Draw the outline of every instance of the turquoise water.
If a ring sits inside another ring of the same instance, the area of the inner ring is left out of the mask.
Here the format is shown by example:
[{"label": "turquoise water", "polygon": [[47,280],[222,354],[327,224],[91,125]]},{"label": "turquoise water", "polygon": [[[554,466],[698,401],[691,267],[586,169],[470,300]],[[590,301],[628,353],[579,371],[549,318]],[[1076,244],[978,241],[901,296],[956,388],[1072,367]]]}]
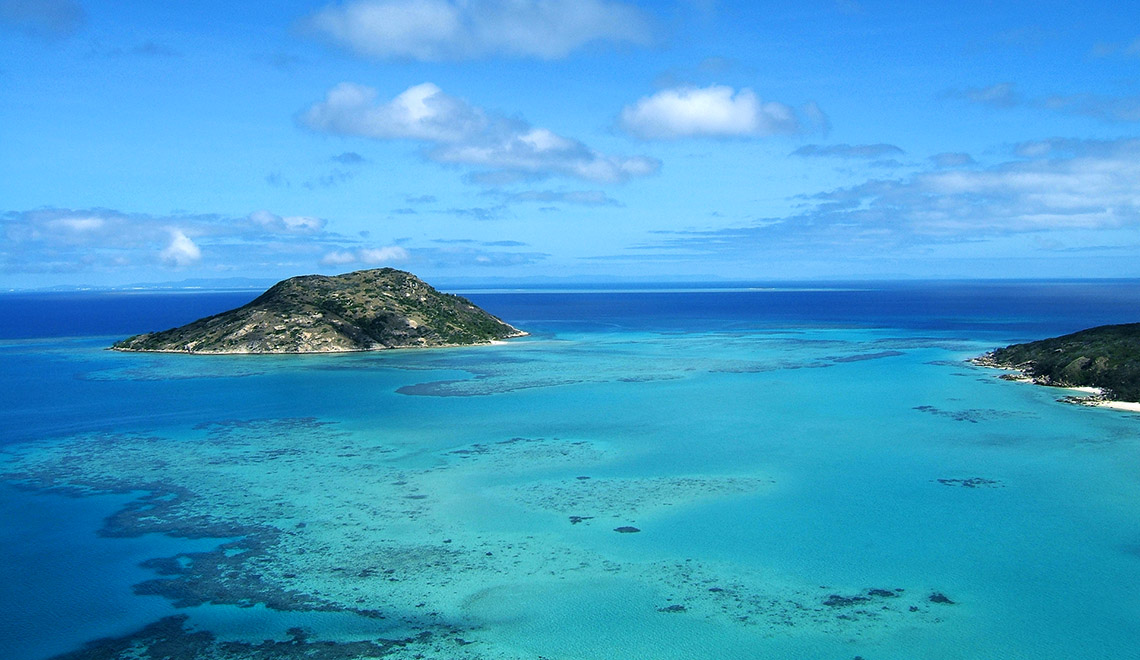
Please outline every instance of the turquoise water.
[{"label": "turquoise water", "polygon": [[[2,341],[5,442],[0,467],[9,485],[0,491],[3,515],[0,655],[17,660],[43,660],[99,637],[125,637],[170,614],[186,615],[181,632],[208,631],[240,658],[266,639],[286,643],[299,627],[314,641],[353,642],[413,640],[383,652],[392,657],[487,658],[1135,658],[1140,626],[1140,415],[1057,403],[1063,392],[1005,381],[964,361],[1000,344],[1131,319],[1139,293],[1132,282],[1083,285],[899,288],[836,291],[487,294],[473,299],[533,335],[499,346],[417,352],[293,357],[205,357],[107,353],[112,337],[53,332]],[[179,657],[212,657],[206,647]]]}]

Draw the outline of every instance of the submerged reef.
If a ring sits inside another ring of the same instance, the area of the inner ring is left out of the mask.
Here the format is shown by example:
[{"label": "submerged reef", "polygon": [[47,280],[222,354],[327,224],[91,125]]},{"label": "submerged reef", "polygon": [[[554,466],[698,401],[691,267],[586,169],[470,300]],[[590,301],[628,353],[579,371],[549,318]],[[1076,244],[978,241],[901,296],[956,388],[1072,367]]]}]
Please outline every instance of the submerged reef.
[{"label": "submerged reef", "polygon": [[[779,579],[763,571],[693,559],[671,562],[610,554],[595,543],[599,535],[634,534],[647,524],[662,530],[676,511],[721,498],[760,497],[774,487],[773,479],[755,476],[685,475],[625,478],[602,476],[618,452],[601,440],[516,437],[436,448],[428,457],[377,432],[351,432],[314,418],[224,420],[197,426],[176,438],[142,434],[89,434],[13,448],[4,457],[2,478],[29,488],[81,495],[112,492],[140,495],[105,521],[104,536],[133,536],[157,532],[177,537],[219,540],[215,549],[152,558],[144,564],[155,576],[134,586],[135,593],[161,596],[182,609],[220,605],[291,612],[329,612],[361,617],[372,633],[333,641],[296,630],[265,631],[267,641],[229,640],[192,626],[182,617],[164,619],[133,634],[92,643],[60,660],[304,658],[533,658],[536,654],[497,645],[495,623],[501,616],[528,617],[528,608],[515,597],[517,590],[554,597],[569,584],[590,584],[609,592],[633,585],[647,596],[629,603],[630,622],[666,614],[774,635],[798,629],[810,634],[872,635],[880,627],[931,625],[941,620],[936,601],[906,595],[922,593],[922,588],[827,590],[800,579]],[[511,527],[518,518],[558,520],[547,529]],[[472,507],[506,513],[491,524],[471,514]],[[640,533],[634,544],[655,542]]]},{"label": "submerged reef", "polygon": [[1000,488],[1004,486],[1000,481],[981,477],[974,477],[970,478],[940,478],[935,481],[943,485],[966,488]]},{"label": "submerged reef", "polygon": [[338,642],[313,639],[309,632],[301,628],[292,628],[287,631],[288,639],[283,641],[269,639],[260,642],[222,641],[209,631],[188,629],[186,615],[176,615],[163,618],[133,633],[119,637],[99,639],[85,644],[81,649],[56,656],[51,660],[203,660],[217,659],[248,660],[351,660],[412,658],[445,657],[461,660],[478,657],[464,653],[456,647],[464,645],[462,638],[425,631],[415,636],[399,639],[385,639]]}]

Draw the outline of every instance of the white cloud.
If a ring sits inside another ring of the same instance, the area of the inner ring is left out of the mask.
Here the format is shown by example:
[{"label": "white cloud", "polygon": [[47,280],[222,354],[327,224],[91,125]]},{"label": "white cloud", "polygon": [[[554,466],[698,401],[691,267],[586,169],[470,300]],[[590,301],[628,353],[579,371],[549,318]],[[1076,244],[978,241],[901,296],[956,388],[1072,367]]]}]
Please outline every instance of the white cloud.
[{"label": "white cloud", "polygon": [[343,83],[331,89],[324,101],[315,104],[298,117],[301,123],[316,131],[381,139],[413,139],[433,146],[425,155],[436,162],[471,166],[510,176],[542,177],[555,174],[597,182],[614,183],[657,172],[660,162],[646,157],[625,157],[603,154],[576,140],[559,135],[545,128],[533,127],[521,120],[493,115],[463,100],[447,95],[431,82],[413,86],[386,103],[377,103],[377,90],[349,83]]},{"label": "white cloud", "polygon": [[326,254],[321,260],[321,264],[326,265],[342,265],[357,262],[357,257],[352,251],[334,251]]},{"label": "white cloud", "polygon": [[442,146],[429,153],[429,157],[439,162],[470,165],[509,172],[517,172],[540,176],[555,174],[601,183],[615,183],[655,173],[661,165],[657,160],[645,157],[623,157],[611,156],[598,152],[575,140],[562,138],[542,129],[536,129],[525,133],[509,133],[496,136],[493,140]]},{"label": "white cloud", "polygon": [[402,261],[406,261],[409,257],[409,253],[404,248],[397,246],[387,246],[378,248],[368,248],[362,249],[357,252],[358,258],[361,262],[368,264],[377,264]]},{"label": "white cloud", "polygon": [[1140,228],[1140,138],[1111,141],[1056,140],[1018,145],[1014,152],[1022,159],[983,169],[971,162],[954,169],[932,170],[901,180],[874,180],[796,200],[809,202],[801,214],[757,219],[750,227],[674,233],[676,237],[651,247],[686,251],[692,254],[752,254],[761,250],[785,250],[816,254],[821,250],[858,251],[862,254],[886,253],[909,246],[928,246],[993,240],[1014,235],[1055,235],[1057,231],[1083,232],[1086,237]]},{"label": "white cloud", "polygon": [[87,216],[88,217],[64,217],[49,221],[49,226],[81,234],[98,231],[106,225],[106,221],[104,218]]},{"label": "white cloud", "polygon": [[783,103],[762,101],[752,90],[746,88],[738,91],[728,86],[714,85],[704,88],[682,87],[663,90],[651,96],[641,98],[634,104],[623,109],[620,118],[620,126],[633,135],[647,139],[673,139],[685,137],[713,137],[766,136],[778,134],[793,134],[803,131],[803,126],[795,109]]},{"label": "white cloud", "polygon": [[430,82],[410,87],[386,104],[376,104],[378,93],[375,89],[351,83],[341,83],[328,92],[325,100],[312,106],[300,116],[301,122],[313,130],[344,135],[353,135],[381,139],[411,139],[438,142],[457,142],[478,134],[487,128],[489,120],[481,110],[468,104],[464,101],[444,94],[440,88]]},{"label": "white cloud", "polygon": [[294,216],[282,217],[265,210],[258,210],[247,217],[255,225],[271,233],[308,234],[318,233],[324,229],[327,223],[324,219],[307,216]]},{"label": "white cloud", "polygon": [[170,229],[171,241],[167,247],[161,251],[160,256],[163,262],[170,266],[183,267],[193,264],[200,260],[202,255],[200,248],[182,231],[178,229]]},{"label": "white cloud", "polygon": [[356,250],[337,250],[327,253],[321,260],[322,265],[338,266],[351,264],[380,265],[406,261],[411,257],[406,249],[398,246],[385,246],[377,248],[363,248]]},{"label": "white cloud", "polygon": [[360,237],[346,237],[327,231],[323,219],[304,216],[280,216],[263,210],[238,218],[215,214],[158,216],[99,208],[78,210],[54,208],[43,208],[27,211],[0,212],[0,272],[27,272],[113,270],[132,267],[153,269],[156,264],[177,267],[196,266],[207,269],[221,269],[258,263],[278,267],[286,263],[298,268],[311,268],[328,250],[360,245]]},{"label": "white cloud", "polygon": [[394,58],[430,61],[470,59],[497,54],[546,59],[560,58],[591,42],[647,44],[652,40],[651,20],[633,5],[603,0],[354,0],[341,5],[328,6],[306,20],[304,26],[310,31],[359,55],[381,59]]}]

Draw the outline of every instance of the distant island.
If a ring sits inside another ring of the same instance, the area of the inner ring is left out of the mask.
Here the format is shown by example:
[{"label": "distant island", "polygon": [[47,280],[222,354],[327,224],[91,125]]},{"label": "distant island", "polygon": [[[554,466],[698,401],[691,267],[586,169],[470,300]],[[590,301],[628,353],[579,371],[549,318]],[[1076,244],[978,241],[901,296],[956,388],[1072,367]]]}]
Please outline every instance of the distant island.
[{"label": "distant island", "polygon": [[176,328],[133,336],[113,344],[112,350],[125,351],[224,354],[325,353],[483,344],[528,334],[491,315],[461,296],[441,293],[411,273],[389,268],[353,272],[337,276],[306,275],[282,280],[247,305]]},{"label": "distant island", "polygon": [[1096,327],[1059,337],[1005,347],[976,358],[972,362],[981,366],[1018,370],[1020,375],[1012,378],[1027,380],[1039,385],[1085,389],[1090,396],[1069,398],[1072,402],[1098,405],[1114,402],[1128,402],[1121,407],[1132,410],[1140,410],[1140,406],[1133,405],[1140,401],[1140,323]]}]

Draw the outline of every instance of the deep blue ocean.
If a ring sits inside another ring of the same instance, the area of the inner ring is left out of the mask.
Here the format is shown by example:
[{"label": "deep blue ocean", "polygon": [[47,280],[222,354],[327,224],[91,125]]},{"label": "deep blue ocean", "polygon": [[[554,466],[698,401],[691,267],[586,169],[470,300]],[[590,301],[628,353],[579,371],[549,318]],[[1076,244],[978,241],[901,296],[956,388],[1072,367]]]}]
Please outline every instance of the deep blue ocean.
[{"label": "deep blue ocean", "polygon": [[[633,328],[682,327],[694,323],[710,329],[718,324],[778,325],[782,323],[829,323],[922,329],[1026,333],[1015,338],[1030,338],[1103,324],[1134,321],[1140,308],[1140,282],[1133,280],[1070,281],[861,282],[777,283],[725,285],[654,284],[614,290],[612,286],[548,288],[540,291],[479,289],[459,292],[505,319],[628,325]],[[197,292],[82,292],[0,294],[5,313],[0,316],[0,339],[136,334],[142,330],[166,329],[247,303],[261,293],[253,291]]]},{"label": "deep blue ocean", "polygon": [[498,346],[317,356],[199,356],[114,353],[104,349],[120,337],[175,326],[250,302],[258,291],[13,293],[0,296],[0,646],[0,657],[17,660],[159,657],[315,657],[562,658],[1131,658],[1140,638],[1140,414],[1060,404],[1064,392],[1002,380],[965,360],[996,347],[1106,324],[1140,321],[1140,281],[1056,281],[671,285],[456,291],[531,335]]}]

